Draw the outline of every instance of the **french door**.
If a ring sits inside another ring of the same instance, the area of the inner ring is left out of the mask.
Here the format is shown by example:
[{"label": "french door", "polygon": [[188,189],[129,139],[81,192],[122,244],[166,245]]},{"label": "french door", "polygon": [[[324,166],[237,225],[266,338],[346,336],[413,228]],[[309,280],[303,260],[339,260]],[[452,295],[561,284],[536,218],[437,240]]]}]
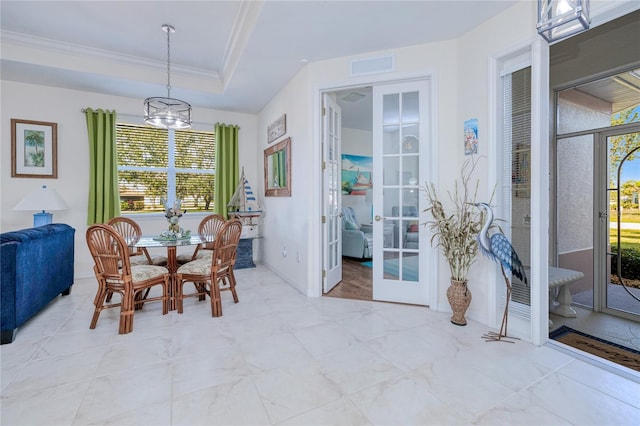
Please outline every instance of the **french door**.
[{"label": "french door", "polygon": [[340,177],[341,137],[341,110],[335,101],[332,94],[323,94],[323,160],[325,169],[323,175],[324,211],[323,215],[325,223],[324,229],[323,260],[325,276],[323,280],[323,292],[327,293],[342,280],[342,243],[341,232],[342,228],[341,207],[341,181]]},{"label": "french door", "polygon": [[631,247],[637,250],[640,231],[640,223],[635,219],[640,218],[640,142],[640,125],[635,125],[633,129],[618,130],[614,128],[600,135],[601,146],[606,149],[606,155],[600,157],[606,159],[607,173],[602,178],[606,179],[606,204],[601,206],[601,211],[607,212],[610,219],[604,226],[605,242],[607,249],[602,257],[604,261],[603,276],[596,291],[596,300],[600,300],[600,311],[640,322],[640,291],[634,256],[618,255]]},{"label": "french door", "polygon": [[373,86],[373,229],[374,233],[373,252],[373,300],[426,305],[430,303],[430,285],[434,281],[426,278],[435,275],[435,266],[431,263],[436,257],[432,252],[424,226],[425,199],[421,195],[420,186],[426,182],[434,180],[434,174],[428,163],[431,149],[429,119],[429,80]]},{"label": "french door", "polygon": [[627,258],[621,255],[620,271],[618,271],[618,246],[623,250],[636,244],[640,226],[633,218],[640,216],[637,184],[640,180],[640,124],[591,132],[578,132],[572,135],[558,138],[557,147],[557,217],[559,266],[584,272],[585,278],[571,286],[572,302],[587,308],[640,322],[640,289],[634,288]]}]

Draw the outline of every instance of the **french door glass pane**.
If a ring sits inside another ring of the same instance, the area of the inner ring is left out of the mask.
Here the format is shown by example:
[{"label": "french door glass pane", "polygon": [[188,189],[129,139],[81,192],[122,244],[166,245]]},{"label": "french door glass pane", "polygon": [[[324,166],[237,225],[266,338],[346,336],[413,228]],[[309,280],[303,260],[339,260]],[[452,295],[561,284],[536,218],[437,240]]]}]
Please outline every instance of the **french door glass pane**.
[{"label": "french door glass pane", "polygon": [[385,236],[383,253],[384,263],[383,273],[385,279],[417,282],[419,269],[418,265],[419,231],[415,228],[418,224],[419,159],[420,138],[419,127],[419,91],[383,95],[383,167],[384,171],[383,188],[383,203]]}]

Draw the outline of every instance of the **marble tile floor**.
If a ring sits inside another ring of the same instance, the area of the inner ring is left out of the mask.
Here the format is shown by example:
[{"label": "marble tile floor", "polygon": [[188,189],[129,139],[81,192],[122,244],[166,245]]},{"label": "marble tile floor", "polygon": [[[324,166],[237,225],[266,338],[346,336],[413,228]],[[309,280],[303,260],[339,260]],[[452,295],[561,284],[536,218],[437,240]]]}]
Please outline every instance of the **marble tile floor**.
[{"label": "marble tile floor", "polygon": [[162,316],[160,305],[152,302],[136,313],[132,334],[117,335],[118,310],[104,311],[95,330],[89,330],[95,286],[94,280],[77,279],[70,297],[58,298],[20,329],[14,343],[0,346],[1,384],[1,425],[459,425],[640,425],[640,380],[617,374],[547,345],[538,347],[528,343],[486,343],[480,336],[488,329],[472,321],[465,327],[451,326],[448,315],[420,307],[324,297],[308,299],[263,266],[237,271],[240,304],[233,304],[230,292],[223,292],[223,318],[211,318],[209,304],[192,299],[185,303],[185,313]]}]

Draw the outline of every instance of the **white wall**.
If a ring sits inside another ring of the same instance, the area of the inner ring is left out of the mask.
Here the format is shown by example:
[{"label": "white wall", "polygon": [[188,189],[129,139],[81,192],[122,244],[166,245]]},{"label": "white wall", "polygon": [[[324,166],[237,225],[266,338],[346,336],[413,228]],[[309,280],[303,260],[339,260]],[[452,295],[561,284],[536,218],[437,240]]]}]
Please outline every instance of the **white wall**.
[{"label": "white wall", "polygon": [[[141,117],[143,99],[110,96],[93,93],[12,82],[3,80],[0,87],[2,94],[1,104],[0,185],[1,190],[0,229],[3,232],[31,227],[33,223],[32,212],[15,211],[11,210],[24,195],[44,184],[56,190],[69,206],[69,210],[54,212],[54,222],[65,222],[76,229],[75,243],[75,277],[92,277],[92,263],[85,240],[87,212],[89,168],[88,164],[89,154],[85,117],[81,110],[86,107],[108,109],[127,116]],[[58,157],[58,179],[11,178],[11,135],[10,118],[51,122],[57,123]],[[216,122],[221,122],[239,125],[240,164],[244,165],[247,177],[252,183],[262,180],[262,162],[258,160],[256,147],[257,135],[257,116],[207,109],[193,108],[194,128],[211,129]],[[166,220],[160,215],[154,218],[139,220],[144,233],[159,232],[166,227]],[[196,230],[202,215],[186,213],[181,222],[185,228]]]},{"label": "white wall", "polygon": [[[508,49],[530,42],[535,35],[535,2],[521,2],[459,39],[402,48],[358,56],[365,57],[392,53],[395,57],[395,72],[363,77],[349,77],[349,61],[358,57],[338,58],[309,64],[259,113],[259,128],[264,128],[281,113],[286,113],[288,130],[292,138],[293,196],[289,199],[267,200],[268,216],[282,217],[265,225],[264,261],[304,293],[314,295],[320,294],[322,243],[320,228],[321,205],[320,134],[320,91],[416,77],[432,78],[435,114],[434,133],[437,145],[437,157],[433,163],[438,164],[436,183],[441,190],[450,189],[465,159],[462,139],[463,121],[474,116],[479,119],[480,127],[481,153],[486,155],[493,143],[486,132],[489,119],[488,58]],[[475,266],[471,276],[476,277],[470,285],[475,298],[468,313],[469,317],[484,323],[488,320],[487,305],[487,279],[494,278],[490,271],[496,266],[480,260]],[[428,278],[438,286],[438,300],[434,301],[432,308],[446,311],[450,309],[446,297],[446,290],[449,285],[448,267],[439,255],[439,273]],[[493,183],[488,182],[490,164],[486,161],[477,171],[482,183],[482,193],[487,195]],[[305,253],[299,265],[291,258],[292,249]],[[282,258],[281,251],[286,244],[289,254],[288,258]]]},{"label": "white wall", "polygon": [[[455,138],[459,146],[454,155],[456,164],[461,164],[465,157],[462,147],[463,122],[471,118],[478,118],[479,148],[479,155],[488,157],[480,160],[477,175],[480,179],[479,200],[489,200],[502,170],[497,170],[498,138],[492,101],[496,94],[489,92],[496,87],[490,83],[496,77],[489,74],[489,58],[499,58],[513,51],[531,44],[539,38],[536,32],[537,3],[524,1],[504,11],[505,12],[484,23],[460,39],[459,57],[457,106]],[[495,305],[494,294],[491,288],[497,285],[504,286],[498,266],[484,257],[479,257],[477,262],[473,265],[470,276],[474,278],[468,283],[473,295],[473,301],[468,311],[468,316],[487,324],[490,317],[489,306]],[[441,184],[451,179],[440,173]],[[548,195],[548,188],[542,188],[544,192]],[[548,242],[548,236],[544,234],[544,239]],[[498,275],[501,283],[497,283]]]},{"label": "white wall", "polygon": [[369,131],[342,127],[341,131],[342,153],[347,154],[365,156],[372,156],[373,148],[373,136],[371,131]]},{"label": "white wall", "polygon": [[[310,272],[309,266],[310,217],[316,211],[310,208],[310,203],[317,191],[317,179],[314,174],[311,160],[314,142],[311,123],[313,119],[310,109],[312,104],[311,92],[309,86],[307,65],[274,98],[260,113],[258,119],[258,135],[257,146],[260,151],[273,144],[268,144],[266,138],[266,127],[283,114],[286,114],[287,131],[285,135],[272,143],[277,142],[287,137],[291,137],[291,197],[264,197],[264,209],[262,233],[263,238],[256,241],[260,255],[260,261],[306,295]],[[264,194],[264,179],[260,179],[260,193]],[[265,164],[261,156],[261,167]]]}]

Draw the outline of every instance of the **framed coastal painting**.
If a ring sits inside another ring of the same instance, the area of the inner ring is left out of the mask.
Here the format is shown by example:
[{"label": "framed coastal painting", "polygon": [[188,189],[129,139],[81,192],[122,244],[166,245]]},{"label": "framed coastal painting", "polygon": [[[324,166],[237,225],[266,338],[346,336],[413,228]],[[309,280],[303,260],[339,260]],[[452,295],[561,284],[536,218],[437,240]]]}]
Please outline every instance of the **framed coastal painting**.
[{"label": "framed coastal painting", "polygon": [[342,184],[342,193],[345,195],[366,195],[368,190],[372,190],[373,186],[372,175],[372,157],[344,154],[342,154],[342,172],[341,176]]},{"label": "framed coastal painting", "polygon": [[57,123],[15,119],[11,119],[11,139],[12,177],[37,178],[57,178]]},{"label": "framed coastal painting", "polygon": [[465,155],[470,155],[478,153],[478,118],[472,118],[464,122],[464,147]]}]

